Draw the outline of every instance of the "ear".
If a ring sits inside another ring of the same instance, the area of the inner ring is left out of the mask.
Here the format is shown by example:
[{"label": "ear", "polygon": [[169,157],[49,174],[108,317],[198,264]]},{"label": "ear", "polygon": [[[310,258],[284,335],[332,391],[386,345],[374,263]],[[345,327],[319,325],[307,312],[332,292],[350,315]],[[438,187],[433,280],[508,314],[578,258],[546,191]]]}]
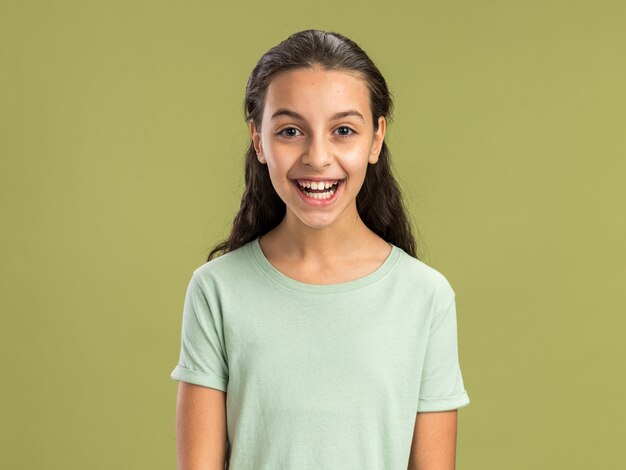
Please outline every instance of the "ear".
[{"label": "ear", "polygon": [[250,129],[250,133],[254,149],[257,155],[257,159],[258,159],[260,163],[265,164],[265,159],[262,152],[261,135],[257,130],[254,124],[253,119],[250,119],[249,124]]},{"label": "ear", "polygon": [[372,164],[376,163],[380,154],[384,140],[385,135],[386,131],[386,121],[384,116],[380,116],[378,119],[378,129],[374,135],[374,138],[370,155],[368,161]]}]

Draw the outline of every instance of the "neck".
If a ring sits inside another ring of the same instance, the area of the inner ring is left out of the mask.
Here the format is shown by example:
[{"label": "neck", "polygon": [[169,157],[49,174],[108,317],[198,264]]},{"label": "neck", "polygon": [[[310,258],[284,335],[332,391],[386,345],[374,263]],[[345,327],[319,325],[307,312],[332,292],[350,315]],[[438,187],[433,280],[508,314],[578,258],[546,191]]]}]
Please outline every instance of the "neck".
[{"label": "neck", "polygon": [[276,246],[280,246],[283,253],[287,258],[303,260],[315,260],[338,259],[358,252],[364,247],[371,244],[373,238],[378,238],[365,224],[356,212],[350,217],[345,217],[333,224],[319,228],[312,227],[305,224],[294,215],[288,211],[279,225],[266,235],[273,239]]}]

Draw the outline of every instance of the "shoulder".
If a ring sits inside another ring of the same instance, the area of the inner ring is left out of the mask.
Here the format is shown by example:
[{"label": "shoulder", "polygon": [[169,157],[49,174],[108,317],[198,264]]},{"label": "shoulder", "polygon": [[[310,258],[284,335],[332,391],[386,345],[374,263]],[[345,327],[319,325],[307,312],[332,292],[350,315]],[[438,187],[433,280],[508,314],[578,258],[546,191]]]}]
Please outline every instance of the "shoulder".
[{"label": "shoulder", "polygon": [[232,251],[225,253],[218,257],[204,263],[193,270],[192,277],[192,281],[196,281],[201,287],[209,287],[214,286],[218,283],[232,285],[250,273],[250,262],[249,243],[248,243]]},{"label": "shoulder", "polygon": [[405,288],[411,289],[420,293],[422,297],[428,298],[440,306],[448,305],[455,297],[455,292],[447,277],[439,270],[430,265],[425,262],[411,256],[399,248],[400,252],[398,267],[395,281],[403,284]]}]

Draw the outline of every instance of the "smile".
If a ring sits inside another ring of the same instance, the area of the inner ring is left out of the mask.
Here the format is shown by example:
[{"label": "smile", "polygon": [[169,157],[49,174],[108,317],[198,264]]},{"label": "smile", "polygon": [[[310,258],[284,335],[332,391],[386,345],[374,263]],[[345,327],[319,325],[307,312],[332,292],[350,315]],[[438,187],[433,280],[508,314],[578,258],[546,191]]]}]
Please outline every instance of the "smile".
[{"label": "smile", "polygon": [[345,180],[337,180],[334,184],[320,184],[317,189],[314,189],[310,186],[318,186],[317,184],[304,183],[306,185],[300,185],[297,180],[292,180],[303,200],[309,204],[309,205],[318,206],[328,205],[338,198],[337,196]]}]

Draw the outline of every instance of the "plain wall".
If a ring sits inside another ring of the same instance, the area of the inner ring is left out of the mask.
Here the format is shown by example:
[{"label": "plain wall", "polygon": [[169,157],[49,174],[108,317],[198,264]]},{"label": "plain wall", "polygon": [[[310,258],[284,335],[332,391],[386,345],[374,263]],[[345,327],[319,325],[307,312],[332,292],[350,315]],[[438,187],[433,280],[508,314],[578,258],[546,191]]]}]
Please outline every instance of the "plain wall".
[{"label": "plain wall", "polygon": [[0,467],[14,469],[175,469],[175,406],[177,383],[168,377],[178,359],[184,290],[192,270],[206,261],[209,250],[227,235],[243,191],[243,155],[249,141],[242,106],[247,77],[262,53],[292,33],[309,27],[339,32],[359,42],[381,69],[395,98],[396,112],[386,135],[396,173],[425,253],[424,260],[447,276],[457,294],[460,363],[472,405],[459,411],[458,470],[624,469],[625,377],[622,360],[626,358],[625,219],[626,38],[624,1],[563,1],[311,2],[307,4],[282,2],[4,1],[0,5],[0,282],[2,369]]}]

